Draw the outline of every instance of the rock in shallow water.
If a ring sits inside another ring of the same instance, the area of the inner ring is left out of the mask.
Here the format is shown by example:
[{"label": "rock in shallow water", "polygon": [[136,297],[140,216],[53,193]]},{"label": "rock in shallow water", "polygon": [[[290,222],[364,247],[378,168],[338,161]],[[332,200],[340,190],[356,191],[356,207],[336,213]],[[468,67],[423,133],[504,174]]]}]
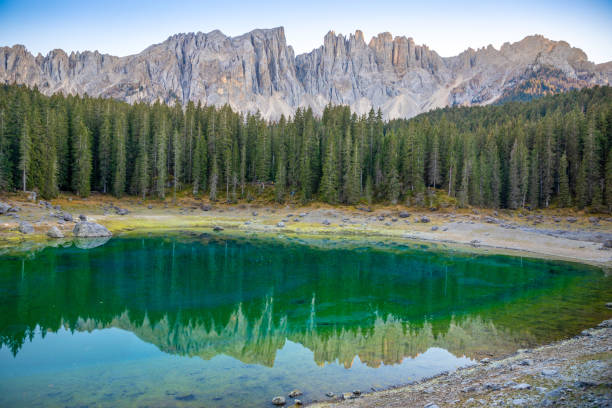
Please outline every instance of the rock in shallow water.
[{"label": "rock in shallow water", "polygon": [[110,236],[105,237],[100,237],[74,238],[73,242],[76,247],[80,249],[92,249],[103,245],[110,240]]},{"label": "rock in shallow water", "polygon": [[93,222],[81,221],[76,224],[73,230],[74,237],[109,237],[113,234],[105,227],[99,224]]},{"label": "rock in shallow water", "polygon": [[291,398],[294,398],[302,395],[302,392],[300,390],[296,389],[294,390],[293,390],[287,395]]},{"label": "rock in shallow water", "polygon": [[286,401],[284,397],[280,396],[279,396],[272,398],[272,404],[279,406],[285,405]]}]

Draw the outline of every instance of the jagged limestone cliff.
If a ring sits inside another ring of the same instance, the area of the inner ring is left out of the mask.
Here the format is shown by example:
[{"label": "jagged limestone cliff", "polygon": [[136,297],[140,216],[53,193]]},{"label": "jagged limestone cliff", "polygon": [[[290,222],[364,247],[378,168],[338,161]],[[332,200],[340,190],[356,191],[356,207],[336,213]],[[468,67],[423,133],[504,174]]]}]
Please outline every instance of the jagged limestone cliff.
[{"label": "jagged limestone cliff", "polygon": [[[609,85],[612,78],[610,63],[596,65],[590,62],[584,52],[562,41],[552,41],[537,35],[512,44],[506,43],[498,51],[491,46],[477,50],[469,49],[455,57],[443,58],[426,46],[416,45],[412,38],[394,37],[389,33],[381,33],[366,43],[362,31],[357,31],[347,37],[330,31],[325,37],[322,46],[308,53],[295,56],[292,47],[287,45],[283,27],[258,30],[236,37],[229,37],[217,30],[207,33],[178,34],[135,55],[117,57],[94,52],[68,53],[55,49],[45,56],[30,54],[23,45],[0,48],[0,82],[36,86],[47,95],[58,92],[115,98],[129,102],[178,101],[184,104],[190,101],[219,105],[228,104],[242,112],[260,111],[265,118],[278,118],[281,114],[290,115],[299,107],[312,107],[315,113],[321,113],[326,104],[346,104],[359,114],[380,107],[387,118],[409,117],[434,108],[452,105],[469,105],[486,104],[510,98],[518,92],[528,94],[525,89],[535,89],[534,93],[560,91],[594,85]],[[528,86],[533,77],[543,77],[555,85],[544,90]]]}]

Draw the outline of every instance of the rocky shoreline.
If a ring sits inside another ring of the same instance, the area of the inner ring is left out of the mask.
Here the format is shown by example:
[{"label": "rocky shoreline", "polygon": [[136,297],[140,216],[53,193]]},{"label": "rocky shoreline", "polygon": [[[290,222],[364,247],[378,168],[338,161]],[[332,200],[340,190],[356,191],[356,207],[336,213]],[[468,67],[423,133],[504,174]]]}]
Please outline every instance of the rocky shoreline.
[{"label": "rocky shoreline", "polygon": [[472,366],[399,388],[359,395],[350,393],[326,402],[314,402],[310,407],[359,407],[363,408],[382,407],[422,407],[426,408],[459,407],[612,407],[612,320],[606,320],[594,328],[586,330],[572,338],[533,349],[524,349],[504,358],[493,360],[485,359]]}]

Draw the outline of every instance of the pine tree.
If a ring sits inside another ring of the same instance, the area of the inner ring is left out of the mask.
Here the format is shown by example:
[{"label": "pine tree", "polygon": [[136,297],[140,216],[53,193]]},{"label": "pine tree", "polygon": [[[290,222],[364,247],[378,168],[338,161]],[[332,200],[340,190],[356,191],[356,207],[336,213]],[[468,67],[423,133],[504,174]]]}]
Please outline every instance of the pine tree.
[{"label": "pine tree", "polygon": [[218,165],[216,157],[213,156],[212,160],[212,164],[210,178],[209,198],[212,202],[217,200],[217,191],[219,174],[218,173]]},{"label": "pine tree", "polygon": [[439,138],[438,129],[434,129],[432,137],[432,144],[428,167],[429,184],[432,188],[436,188],[440,180],[440,170],[441,166],[440,161],[440,153]]},{"label": "pine tree", "polygon": [[107,193],[109,189],[109,184],[111,176],[111,135],[112,131],[111,120],[111,114],[108,108],[104,116],[103,122],[100,131],[98,142],[98,155],[99,181],[102,192]]},{"label": "pine tree", "polygon": [[113,157],[113,183],[112,192],[116,197],[120,197],[124,194],[126,185],[126,154],[127,132],[127,125],[125,116],[121,111],[116,117],[114,127],[113,149],[112,153]]},{"label": "pine tree", "polygon": [[6,130],[5,110],[0,107],[0,191],[8,191],[11,185],[10,176],[10,156],[9,149],[10,145],[8,136]]},{"label": "pine tree", "polygon": [[564,152],[560,159],[559,170],[559,203],[560,207],[569,207],[571,204],[571,198],[569,188],[568,168],[567,157],[566,153]]},{"label": "pine tree", "polygon": [[612,212],[612,147],[607,156],[607,160],[605,170],[605,200],[608,210],[608,212]]},{"label": "pine tree", "polygon": [[464,159],[462,169],[462,175],[460,187],[458,195],[458,202],[460,207],[465,207],[469,204],[470,196],[469,197],[470,185],[471,167],[472,165],[469,157],[467,153],[464,153]]},{"label": "pine tree", "polygon": [[165,117],[163,117],[160,124],[156,130],[155,135],[155,143],[156,153],[155,157],[156,177],[156,186],[157,196],[162,199],[165,198],[166,176],[166,153],[167,145],[166,124]]},{"label": "pine tree", "polygon": [[285,189],[287,181],[286,149],[285,143],[281,142],[279,146],[276,175],[275,182],[275,187],[276,199],[278,203],[283,203],[285,199]]},{"label": "pine tree", "polygon": [[183,149],[182,145],[181,134],[175,126],[172,139],[173,163],[173,202],[176,203],[176,195],[182,173],[181,171],[182,167],[182,155]]},{"label": "pine tree", "polygon": [[269,180],[270,168],[270,138],[269,131],[263,120],[259,120],[257,126],[257,134],[256,157],[256,177],[258,181],[264,182]]},{"label": "pine tree", "polygon": [[540,193],[539,189],[540,187],[539,183],[540,179],[539,174],[539,158],[538,153],[535,149],[531,151],[529,166],[529,178],[528,191],[529,197],[528,201],[532,209],[538,208],[538,200]]},{"label": "pine tree", "polygon": [[78,118],[74,128],[75,143],[74,148],[74,161],[75,165],[74,188],[77,194],[82,197],[88,197],[90,193],[91,187],[90,180],[91,182],[92,163],[90,145],[90,133],[82,119]]},{"label": "pine tree", "polygon": [[31,141],[28,121],[26,116],[23,123],[21,133],[19,140],[19,163],[18,167],[21,173],[21,184],[23,192],[27,191],[27,177],[30,164]]},{"label": "pine tree", "polygon": [[148,114],[146,111],[143,116],[137,143],[138,149],[135,166],[135,175],[136,191],[142,198],[144,201],[149,185],[149,158],[148,147],[149,127]]},{"label": "pine tree", "polygon": [[394,131],[390,131],[388,137],[388,144],[386,153],[386,167],[385,172],[387,175],[387,198],[393,205],[397,204],[401,189],[398,170],[399,162],[399,153],[397,137]]},{"label": "pine tree", "polygon": [[314,131],[312,121],[306,118],[302,138],[302,147],[300,156],[300,182],[302,193],[303,202],[310,200],[313,190],[313,181],[312,183],[313,176],[312,165],[311,161],[314,149],[313,147],[314,141]]},{"label": "pine tree", "polygon": [[486,205],[493,208],[500,208],[500,203],[502,186],[500,173],[501,173],[499,156],[496,141],[490,136],[488,139],[485,152],[485,163],[487,175],[487,188]]},{"label": "pine tree", "polygon": [[509,181],[510,187],[508,204],[511,209],[516,209],[525,206],[528,189],[529,175],[529,171],[528,154],[527,149],[520,137],[517,137],[514,142],[510,157]]},{"label": "pine tree", "polygon": [[587,206],[589,202],[589,196],[587,182],[588,184],[587,169],[588,166],[584,160],[583,160],[579,167],[576,184],[576,203],[578,208],[581,209]]},{"label": "pine tree", "polygon": [[353,146],[353,153],[349,169],[349,174],[347,183],[346,202],[349,204],[354,204],[359,201],[361,194],[361,177],[362,171],[361,167],[360,150],[358,145]]},{"label": "pine tree", "polygon": [[54,198],[59,194],[58,179],[59,167],[58,169],[57,146],[57,120],[55,112],[47,111],[46,118],[46,133],[44,138],[45,148],[45,159],[41,161],[42,171],[43,175],[40,188],[42,196],[47,199]]},{"label": "pine tree", "polygon": [[353,146],[351,134],[351,127],[347,126],[345,131],[344,142],[343,140],[342,151],[342,202],[349,202],[348,195],[354,195],[352,191],[350,191],[352,187],[350,185],[352,181],[352,154]]},{"label": "pine tree", "polygon": [[335,166],[335,144],[333,140],[329,140],[328,143],[324,160],[323,171],[320,188],[322,197],[325,202],[333,204],[337,203],[338,199],[338,187],[337,170]]},{"label": "pine tree", "polygon": [[207,184],[207,165],[208,167],[207,158],[207,144],[200,124],[198,124],[196,132],[196,142],[194,155],[193,168],[192,175],[193,173],[193,194],[197,196],[199,193],[200,188],[205,189]]}]

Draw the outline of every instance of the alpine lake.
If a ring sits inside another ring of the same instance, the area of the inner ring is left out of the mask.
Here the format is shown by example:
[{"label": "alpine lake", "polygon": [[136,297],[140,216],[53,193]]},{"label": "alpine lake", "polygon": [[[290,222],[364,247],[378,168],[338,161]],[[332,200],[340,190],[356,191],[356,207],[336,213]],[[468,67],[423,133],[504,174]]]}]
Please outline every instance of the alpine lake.
[{"label": "alpine lake", "polygon": [[410,242],[367,242],[285,236],[270,238],[177,232],[160,234],[127,234],[104,241],[67,241],[57,246],[0,254],[0,407],[192,407],[269,406],[273,396],[286,396],[294,388],[302,391],[301,401],[327,400],[326,393],[365,392],[405,384],[472,364],[483,358],[499,356],[575,335],[612,315],[604,304],[612,299],[612,277],[601,268],[577,263],[478,253]]}]

